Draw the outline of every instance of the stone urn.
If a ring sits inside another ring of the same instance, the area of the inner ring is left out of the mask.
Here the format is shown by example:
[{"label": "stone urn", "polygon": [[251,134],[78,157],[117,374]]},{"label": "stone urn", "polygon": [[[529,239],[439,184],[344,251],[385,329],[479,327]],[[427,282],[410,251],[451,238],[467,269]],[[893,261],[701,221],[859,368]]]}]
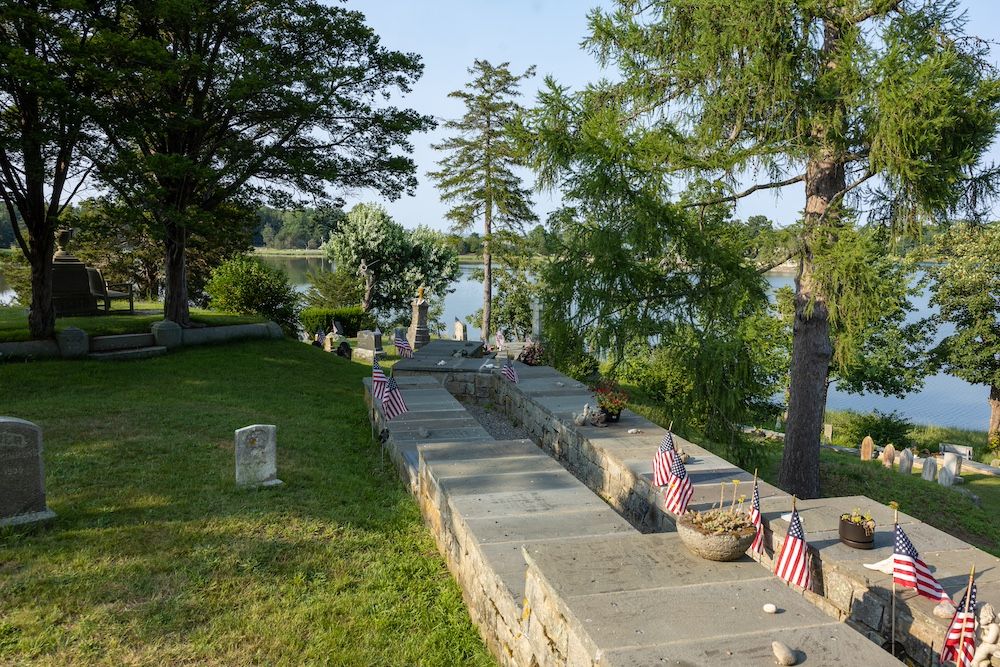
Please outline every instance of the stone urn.
[{"label": "stone urn", "polygon": [[694,513],[688,513],[679,518],[676,524],[677,532],[685,546],[694,554],[708,560],[723,562],[738,560],[742,557],[753,542],[756,532],[754,528],[750,526],[734,531],[718,533],[707,533],[693,522]]}]

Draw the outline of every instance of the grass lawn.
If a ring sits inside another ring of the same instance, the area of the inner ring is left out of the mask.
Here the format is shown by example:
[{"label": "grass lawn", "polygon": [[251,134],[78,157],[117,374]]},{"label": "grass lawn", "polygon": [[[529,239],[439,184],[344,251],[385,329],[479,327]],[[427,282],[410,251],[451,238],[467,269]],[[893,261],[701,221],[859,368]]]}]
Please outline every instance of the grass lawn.
[{"label": "grass lawn", "polygon": [[[160,665],[165,664],[248,665],[492,665],[493,661],[471,624],[459,592],[422,523],[418,509],[372,440],[359,382],[371,369],[287,340],[198,347],[139,362],[54,361],[0,366],[1,412],[34,421],[44,428],[48,505],[60,515],[53,525],[28,531],[0,530],[0,664]],[[233,430],[256,422],[278,425],[278,473],[285,486],[269,490],[239,490],[234,485]]]},{"label": "grass lawn", "polygon": [[[56,331],[71,327],[78,327],[91,335],[107,335],[137,333],[149,333],[151,324],[163,319],[161,302],[136,302],[135,307],[137,311],[153,311],[130,314],[127,309],[121,310],[121,302],[115,302],[109,315],[64,317],[56,319]],[[21,307],[0,307],[0,342],[26,341],[31,339],[28,328],[26,308]],[[195,308],[191,310],[192,321],[210,326],[216,326],[262,322],[264,318],[253,316],[231,314]]]}]

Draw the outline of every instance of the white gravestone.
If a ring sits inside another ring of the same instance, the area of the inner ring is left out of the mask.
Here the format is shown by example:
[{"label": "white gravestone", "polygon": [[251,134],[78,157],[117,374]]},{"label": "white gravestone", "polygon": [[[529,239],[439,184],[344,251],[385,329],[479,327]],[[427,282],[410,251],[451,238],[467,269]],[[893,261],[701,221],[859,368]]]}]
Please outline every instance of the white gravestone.
[{"label": "white gravestone", "polygon": [[942,457],[942,469],[948,469],[953,478],[959,476],[961,473],[962,458],[959,454],[951,452],[945,452]]},{"label": "white gravestone", "polygon": [[276,426],[272,425],[256,424],[235,430],[236,481],[238,486],[249,487],[267,487],[281,485],[282,481],[276,478]]},{"label": "white gravestone", "polygon": [[873,457],[874,442],[870,435],[864,438],[860,447],[860,456],[862,461],[871,461]]},{"label": "white gravestone", "polygon": [[881,458],[883,466],[887,468],[892,469],[896,454],[894,445],[890,443],[885,446]]},{"label": "white gravestone", "polygon": [[456,317],[454,325],[454,339],[458,341],[467,341],[467,329],[465,325]]},{"label": "white gravestone", "polygon": [[898,462],[898,470],[900,474],[908,476],[912,474],[913,460],[914,458],[912,452],[908,447],[899,453]]},{"label": "white gravestone", "polygon": [[922,479],[926,481],[934,481],[937,473],[937,462],[935,457],[929,456],[924,459],[922,469]]},{"label": "white gravestone", "polygon": [[0,417],[0,527],[18,525],[48,520],[57,516],[46,506],[41,428],[31,422],[11,417]]},{"label": "white gravestone", "polygon": [[954,476],[950,470],[946,467],[942,467],[938,473],[937,481],[941,486],[950,487],[954,484]]}]

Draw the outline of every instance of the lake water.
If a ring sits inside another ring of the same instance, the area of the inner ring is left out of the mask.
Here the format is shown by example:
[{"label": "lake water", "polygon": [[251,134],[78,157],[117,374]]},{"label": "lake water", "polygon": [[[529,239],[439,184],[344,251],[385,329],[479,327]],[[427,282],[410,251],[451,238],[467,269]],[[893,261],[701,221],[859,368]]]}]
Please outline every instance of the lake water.
[{"label": "lake water", "polygon": [[[861,412],[877,409],[886,412],[894,409],[916,423],[985,430],[988,423],[989,411],[987,402],[988,388],[982,385],[973,385],[952,376],[942,374],[927,378],[923,390],[901,399],[883,397],[875,395],[854,395],[841,392],[832,387],[828,399],[828,408],[833,410],[850,409]],[[453,285],[454,291],[445,297],[443,321],[450,325],[456,317],[463,321],[481,306],[482,285],[471,277],[474,266],[463,266],[459,280]],[[331,269],[329,260],[317,257],[267,256],[265,261],[286,271],[292,284],[301,292],[308,288],[307,273]],[[766,276],[773,290],[794,284],[792,276],[778,273]],[[923,317],[931,311],[926,292],[914,301],[917,308],[916,317]],[[14,294],[7,289],[0,273],[0,304],[10,302]],[[469,338],[475,340],[480,336],[480,329],[469,326]]]}]

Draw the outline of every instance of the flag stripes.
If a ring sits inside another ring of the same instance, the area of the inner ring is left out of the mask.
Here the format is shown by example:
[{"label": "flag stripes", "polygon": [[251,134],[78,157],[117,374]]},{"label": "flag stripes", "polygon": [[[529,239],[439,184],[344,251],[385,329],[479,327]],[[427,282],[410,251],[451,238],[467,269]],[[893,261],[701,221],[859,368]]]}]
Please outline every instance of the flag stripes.
[{"label": "flag stripes", "polygon": [[793,509],[792,516],[787,535],[776,563],[775,574],[785,581],[806,589],[811,586],[811,575],[809,567],[808,545],[805,540],[800,518],[797,510]]},{"label": "flag stripes", "polygon": [[407,339],[397,331],[394,336],[394,345],[397,351],[397,353],[400,357],[409,358],[413,357],[413,351]]},{"label": "flag stripes", "polygon": [[763,553],[763,531],[762,518],[760,510],[760,499],[758,482],[755,478],[750,508],[749,513],[749,517],[756,529],[756,533],[755,538],[751,546],[751,551],[758,553]]},{"label": "flag stripes", "polygon": [[915,589],[920,595],[936,601],[951,601],[939,583],[934,577],[901,527],[896,523],[893,560],[893,583],[906,587]]},{"label": "flag stripes", "polygon": [[373,399],[377,399],[381,403],[384,399],[385,394],[387,390],[387,378],[377,359],[373,361],[372,370],[372,393]]},{"label": "flag stripes", "polygon": [[668,484],[672,477],[671,468],[676,452],[671,431],[668,430],[654,456],[653,463],[653,482],[655,486],[664,486]]},{"label": "flag stripes", "polygon": [[674,455],[671,470],[672,477],[666,491],[665,504],[666,509],[679,516],[685,513],[690,500],[693,495],[694,489],[685,467],[679,456]]},{"label": "flag stripes", "polygon": [[408,411],[407,407],[396,382],[391,376],[388,380],[385,394],[382,400],[382,409],[386,420],[391,420],[397,416]]},{"label": "flag stripes", "polygon": [[[975,649],[976,600],[977,594],[976,583],[971,583],[962,599],[950,624],[940,658],[942,664],[951,661],[956,662],[959,667],[971,667]],[[968,597],[968,608],[966,608],[966,597]]]}]

